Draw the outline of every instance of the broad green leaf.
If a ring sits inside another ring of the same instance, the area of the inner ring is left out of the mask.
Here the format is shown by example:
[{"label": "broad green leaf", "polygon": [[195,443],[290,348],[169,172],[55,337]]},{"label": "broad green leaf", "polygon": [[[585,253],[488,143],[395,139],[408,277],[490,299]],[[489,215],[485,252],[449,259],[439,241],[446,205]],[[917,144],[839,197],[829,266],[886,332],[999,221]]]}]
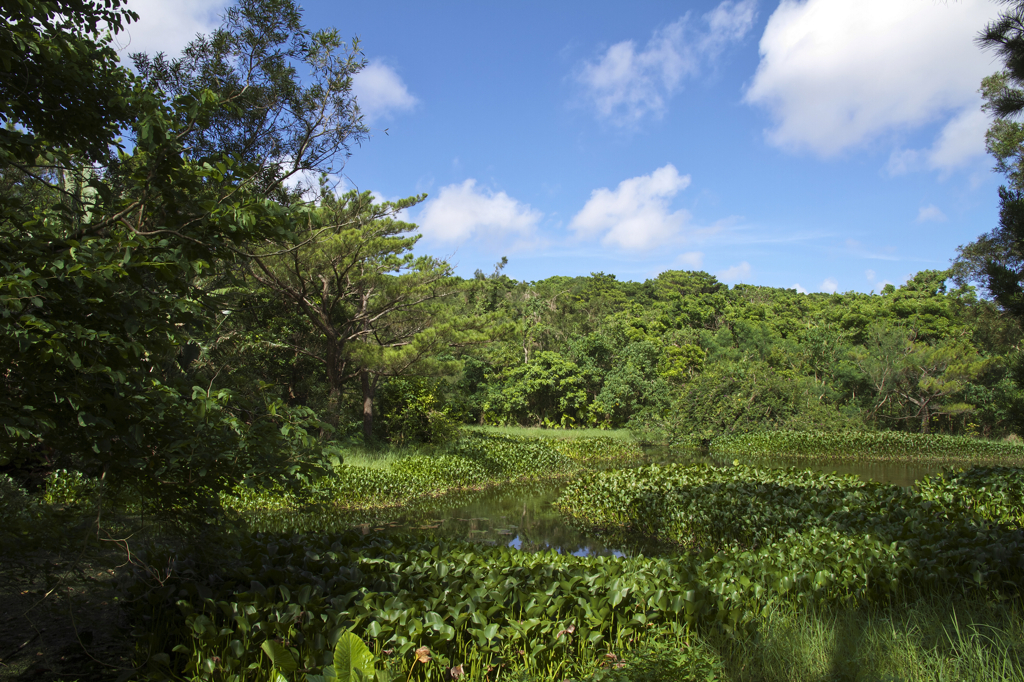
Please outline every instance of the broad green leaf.
[{"label": "broad green leaf", "polygon": [[335,647],[333,658],[334,667],[338,682],[357,682],[356,670],[366,675],[372,675],[374,669],[373,662],[373,656],[363,641],[352,632],[346,632],[339,639]]},{"label": "broad green leaf", "polygon": [[296,670],[298,666],[294,657],[287,647],[280,643],[274,640],[266,640],[261,646],[262,650],[266,653],[271,660],[275,668],[289,675]]}]

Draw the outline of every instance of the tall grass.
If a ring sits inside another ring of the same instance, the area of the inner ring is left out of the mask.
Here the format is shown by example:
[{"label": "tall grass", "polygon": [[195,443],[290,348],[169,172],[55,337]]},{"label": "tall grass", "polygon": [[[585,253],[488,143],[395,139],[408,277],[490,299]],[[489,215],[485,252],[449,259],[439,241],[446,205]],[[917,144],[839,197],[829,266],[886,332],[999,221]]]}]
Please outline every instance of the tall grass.
[{"label": "tall grass", "polygon": [[422,454],[424,449],[414,446],[387,445],[373,448],[361,446],[350,446],[338,449],[343,458],[344,464],[358,467],[380,469],[389,469],[399,462],[410,457]]},{"label": "tall grass", "polygon": [[711,454],[718,457],[773,458],[801,459],[819,462],[856,460],[900,463],[923,462],[958,464],[996,464],[1008,466],[1018,466],[1024,462],[1024,446],[1016,443],[937,434],[922,434],[899,432],[855,432],[773,431],[720,437],[713,440],[710,447]]},{"label": "tall grass", "polygon": [[[445,446],[417,445],[401,445],[385,444],[374,447],[359,445],[342,445],[336,444],[336,448],[343,457],[345,464],[364,468],[387,469],[406,458],[431,453],[437,450],[444,450]],[[465,432],[493,435],[505,435],[532,438],[576,439],[585,438],[600,438],[632,443],[634,438],[628,429],[598,429],[594,428],[572,429],[550,429],[512,426],[507,427],[470,425],[462,427]]]},{"label": "tall grass", "polygon": [[462,427],[466,430],[489,434],[497,434],[527,437],[543,437],[567,439],[578,438],[608,438],[625,441],[635,441],[633,434],[627,429],[607,429],[589,428],[567,429],[550,429],[535,427],[507,426],[491,426],[471,425]]},{"label": "tall grass", "polygon": [[704,642],[719,653],[728,678],[735,681],[804,682],[886,680],[908,682],[939,680],[1024,681],[1024,623],[1020,602],[989,602],[979,598],[954,600],[929,597],[886,608],[874,606],[809,610],[780,604],[770,609],[761,622],[757,636],[740,640],[709,632]]}]

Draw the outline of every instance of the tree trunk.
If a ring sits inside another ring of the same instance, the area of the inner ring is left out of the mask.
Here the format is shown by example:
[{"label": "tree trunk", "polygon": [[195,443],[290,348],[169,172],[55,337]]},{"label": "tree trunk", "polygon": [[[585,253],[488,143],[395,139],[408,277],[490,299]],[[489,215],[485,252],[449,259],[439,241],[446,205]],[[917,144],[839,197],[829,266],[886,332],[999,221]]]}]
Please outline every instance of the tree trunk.
[{"label": "tree trunk", "polygon": [[930,411],[926,402],[921,409],[921,434],[928,434],[930,426]]},{"label": "tree trunk", "polygon": [[300,354],[296,345],[296,349],[293,355],[293,359],[291,365],[290,377],[287,389],[287,399],[286,401],[289,405],[304,404],[304,395],[301,399],[297,392],[297,387],[301,379],[299,371],[299,362]]},{"label": "tree trunk", "polygon": [[364,443],[371,444],[373,437],[373,410],[374,386],[370,379],[370,373],[366,370],[361,370],[360,376],[363,400],[363,427]]}]

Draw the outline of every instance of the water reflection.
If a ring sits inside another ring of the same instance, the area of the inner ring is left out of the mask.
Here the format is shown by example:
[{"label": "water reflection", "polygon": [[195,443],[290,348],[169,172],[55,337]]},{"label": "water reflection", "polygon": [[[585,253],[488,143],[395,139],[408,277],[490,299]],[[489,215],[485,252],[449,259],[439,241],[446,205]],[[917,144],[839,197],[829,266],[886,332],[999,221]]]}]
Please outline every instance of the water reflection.
[{"label": "water reflection", "polygon": [[[332,533],[356,528],[365,533],[418,532],[440,539],[464,540],[494,545],[503,545],[530,552],[551,550],[581,556],[623,556],[650,555],[671,552],[672,548],[655,546],[627,536],[589,534],[569,524],[552,506],[565,484],[561,482],[529,482],[507,485],[480,491],[464,491],[418,501],[407,506],[367,511],[321,508],[297,511],[253,513],[245,517],[253,529],[277,532]],[[939,465],[879,463],[817,463],[781,458],[773,460],[750,460],[751,465],[784,467],[795,466],[829,473],[856,474],[862,479],[907,486],[942,469]],[[711,458],[697,451],[670,451],[666,448],[646,448],[646,458],[637,465],[703,462],[725,466],[734,458],[722,456]]]}]

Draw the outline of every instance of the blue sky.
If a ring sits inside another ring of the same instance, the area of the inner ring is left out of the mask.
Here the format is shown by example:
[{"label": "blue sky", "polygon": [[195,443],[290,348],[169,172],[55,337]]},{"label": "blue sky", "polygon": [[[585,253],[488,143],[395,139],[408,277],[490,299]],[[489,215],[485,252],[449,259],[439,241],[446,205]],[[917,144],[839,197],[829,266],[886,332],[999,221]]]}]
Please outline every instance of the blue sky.
[{"label": "blue sky", "polygon": [[[369,64],[355,85],[373,137],[352,153],[341,182],[392,199],[425,192],[430,197],[406,217],[421,225],[420,251],[450,258],[465,277],[508,256],[507,275],[527,280],[600,271],[640,281],[667,269],[702,269],[726,281],[823,291],[878,291],[887,281],[898,285],[918,270],[947,267],[957,248],[996,226],[999,178],[984,151],[985,118],[977,92],[982,77],[999,69],[999,61],[973,44],[977,32],[1000,11],[992,0],[843,0],[610,3],[604,2],[435,3],[382,1],[346,4],[312,0],[302,3],[308,27],[336,26],[344,36],[358,35]],[[224,7],[196,0],[128,0],[143,20],[131,29],[129,50],[177,52],[193,34],[214,28]]]}]

